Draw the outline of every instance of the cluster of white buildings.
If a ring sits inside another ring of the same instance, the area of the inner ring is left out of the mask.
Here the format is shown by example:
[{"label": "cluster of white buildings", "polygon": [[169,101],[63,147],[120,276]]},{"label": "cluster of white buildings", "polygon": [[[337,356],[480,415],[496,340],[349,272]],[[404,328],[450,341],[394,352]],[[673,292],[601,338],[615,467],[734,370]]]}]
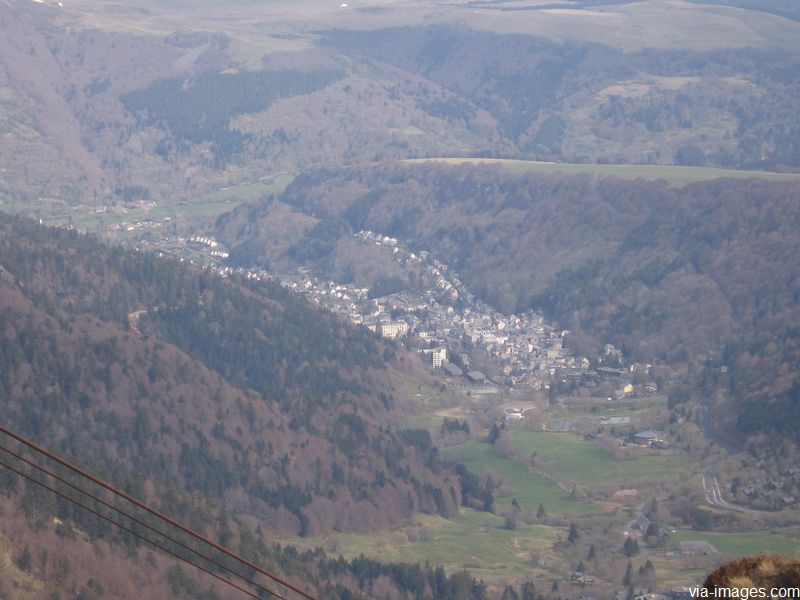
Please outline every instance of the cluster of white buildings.
[{"label": "cluster of white buildings", "polygon": [[207,246],[211,248],[217,248],[221,245],[217,240],[212,237],[198,236],[192,236],[189,238],[189,242],[200,244]]},{"label": "cluster of white buildings", "polygon": [[[440,368],[448,364],[448,348],[458,351],[469,363],[471,357],[479,353],[496,365],[498,383],[531,385],[540,389],[545,388],[558,370],[582,373],[589,369],[589,360],[573,358],[563,345],[564,333],[545,321],[542,316],[532,311],[519,315],[505,315],[493,309],[475,297],[448,266],[424,251],[413,252],[403,247],[397,239],[369,231],[362,231],[353,235],[363,243],[386,247],[401,266],[412,266],[426,275],[427,289],[404,291],[376,298],[370,298],[368,289],[330,281],[320,281],[305,272],[280,277],[283,283],[355,323],[363,325],[389,339],[408,337],[433,368]],[[451,376],[461,376],[461,369],[450,369],[447,374]],[[467,378],[486,381],[486,377],[481,372],[480,377]]]},{"label": "cluster of white buildings", "polygon": [[[422,283],[416,290],[406,290],[380,297],[371,297],[369,288],[315,278],[305,268],[291,274],[272,274],[263,270],[220,266],[217,260],[228,258],[227,248],[211,236],[198,236],[176,240],[173,250],[182,257],[190,249],[201,264],[204,258],[222,277],[235,273],[255,280],[273,278],[318,304],[349,319],[352,323],[365,326],[388,339],[408,338],[411,346],[416,347],[433,369],[448,367],[445,375],[453,378],[466,377],[465,381],[476,385],[490,380],[507,385],[525,385],[540,389],[546,389],[555,376],[581,379],[592,373],[587,358],[575,357],[563,345],[565,334],[532,310],[518,315],[500,313],[474,296],[450,268],[424,250],[415,252],[404,247],[398,239],[369,231],[360,231],[353,236],[362,243],[384,247],[400,266],[417,272]],[[490,377],[471,369],[470,365],[477,356],[495,365]],[[456,368],[448,362],[448,351],[456,351],[463,360],[465,369]],[[616,348],[608,347],[605,354],[615,354]]]}]

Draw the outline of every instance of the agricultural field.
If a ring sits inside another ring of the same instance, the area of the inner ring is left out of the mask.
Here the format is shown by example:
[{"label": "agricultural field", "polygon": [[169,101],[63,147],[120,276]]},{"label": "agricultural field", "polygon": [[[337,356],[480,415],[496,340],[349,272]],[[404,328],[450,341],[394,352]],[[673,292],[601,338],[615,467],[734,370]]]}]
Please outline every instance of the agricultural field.
[{"label": "agricultural field", "polygon": [[442,455],[450,461],[462,463],[469,469],[478,474],[488,473],[500,476],[508,490],[497,502],[499,509],[511,507],[512,499],[516,499],[522,510],[531,510],[535,512],[541,502],[548,515],[561,515],[567,513],[581,514],[600,510],[600,506],[582,502],[570,497],[569,493],[547,478],[532,472],[525,466],[519,462],[501,455],[494,446],[484,439],[474,439],[462,444],[443,449]]},{"label": "agricultural field", "polygon": [[449,158],[439,159],[414,159],[406,162],[425,162],[433,160],[450,164],[498,164],[508,171],[515,173],[543,173],[588,174],[618,177],[624,179],[632,179],[663,180],[673,186],[680,187],[690,183],[721,178],[758,178],[773,181],[800,181],[800,174],[718,168],[657,165],[597,164],[580,164],[502,159]]},{"label": "agricultural field", "polygon": [[[686,585],[690,580],[700,585],[709,572],[721,564],[743,556],[764,553],[796,554],[800,549],[800,541],[798,541],[796,529],[785,529],[772,532],[730,533],[713,533],[694,531],[679,530],[674,533],[669,547],[663,550],[647,552],[632,560],[635,571],[642,566],[646,560],[650,560],[654,566],[659,585],[666,588],[678,585]],[[681,555],[678,544],[682,541],[708,541],[718,550],[720,554],[700,555]]]},{"label": "agricultural field", "polygon": [[223,188],[205,195],[203,199],[209,202],[231,199],[241,199],[248,200],[258,198],[270,193],[278,194],[284,190],[291,182],[295,178],[291,174],[283,172],[271,177],[260,179],[259,181]]},{"label": "agricultural field", "polygon": [[688,556],[684,557],[674,553],[670,556],[664,555],[667,554],[660,551],[646,554],[632,559],[632,565],[635,572],[649,560],[654,567],[658,586],[664,589],[690,584],[701,585],[709,573],[722,563],[721,555],[699,556]]},{"label": "agricultural field", "polygon": [[773,553],[794,554],[800,552],[800,540],[797,529],[776,530],[767,532],[730,533],[717,533],[679,530],[673,536],[672,542],[675,549],[680,541],[694,541],[701,540],[709,542],[723,555],[736,556],[764,553]]},{"label": "agricultural field", "polygon": [[691,463],[688,457],[658,454],[648,449],[633,449],[642,454],[631,459],[615,460],[606,454],[594,444],[569,433],[540,432],[522,429],[512,432],[512,439],[515,447],[525,456],[537,455],[537,466],[547,473],[564,480],[579,484],[620,483],[642,480],[662,479],[681,476],[690,472]]},{"label": "agricultural field", "polygon": [[421,429],[436,430],[440,428],[443,422],[443,417],[433,414],[423,414],[417,415],[408,418],[405,423],[406,427],[413,429]]},{"label": "agricultural field", "polygon": [[[97,213],[76,213],[70,221],[77,229],[90,232],[97,232],[115,224],[124,223],[134,224],[146,221],[162,221],[167,218],[171,220],[184,222],[188,220],[211,219],[231,210],[242,201],[226,200],[215,200],[160,206],[149,209],[131,209],[123,213],[119,212]],[[46,220],[47,225],[66,225],[65,221],[60,215]]]},{"label": "agricultural field", "polygon": [[362,555],[385,562],[429,563],[443,566],[451,572],[467,568],[474,575],[490,583],[534,575],[538,572],[530,567],[530,553],[534,552],[540,554],[540,564],[553,560],[549,554],[558,535],[565,536],[564,530],[551,526],[519,524],[514,531],[503,528],[504,518],[489,513],[465,509],[456,518],[448,519],[427,515],[418,515],[393,531],[344,534],[319,538],[284,538],[278,541],[302,548],[324,547],[333,557],[339,554],[350,560]]},{"label": "agricultural field", "polygon": [[[137,224],[146,221],[163,221],[168,218],[171,222],[184,224],[188,222],[211,220],[226,212],[230,211],[243,202],[265,196],[270,193],[278,193],[284,190],[294,178],[292,174],[282,173],[270,178],[251,183],[224,188],[207,194],[195,200],[179,203],[162,205],[151,208],[139,208],[129,209],[124,212],[97,212],[88,206],[83,210],[41,210],[52,215],[43,220],[50,225],[72,225],[82,231],[97,232],[119,223]],[[17,206],[9,202],[7,210],[22,209],[24,205]]]}]

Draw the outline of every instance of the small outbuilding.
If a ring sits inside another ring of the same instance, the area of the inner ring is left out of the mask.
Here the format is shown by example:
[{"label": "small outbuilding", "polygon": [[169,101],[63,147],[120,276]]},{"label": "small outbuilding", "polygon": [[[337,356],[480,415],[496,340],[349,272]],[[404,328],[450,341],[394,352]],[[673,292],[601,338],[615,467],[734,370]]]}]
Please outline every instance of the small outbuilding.
[{"label": "small outbuilding", "polygon": [[638,445],[651,447],[654,443],[662,441],[662,437],[656,432],[651,430],[647,430],[638,433],[634,435],[634,442]]},{"label": "small outbuilding", "polygon": [[474,371],[469,371],[466,375],[470,382],[474,384],[478,384],[480,385],[488,383],[488,379],[486,377],[482,372],[477,370],[472,370]]}]

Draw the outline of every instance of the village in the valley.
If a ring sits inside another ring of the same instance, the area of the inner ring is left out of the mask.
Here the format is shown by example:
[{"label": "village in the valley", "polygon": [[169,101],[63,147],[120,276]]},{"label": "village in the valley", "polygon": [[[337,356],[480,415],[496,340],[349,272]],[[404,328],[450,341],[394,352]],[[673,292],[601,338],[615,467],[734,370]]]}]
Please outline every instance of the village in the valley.
[{"label": "village in the valley", "polygon": [[[613,393],[618,398],[632,394],[632,386],[625,381],[622,352],[609,343],[605,345],[603,355],[592,362],[589,358],[574,355],[564,343],[568,334],[533,310],[519,314],[503,314],[476,297],[449,266],[425,250],[412,251],[395,238],[370,231],[359,231],[352,236],[362,244],[382,246],[390,251],[395,261],[402,267],[423,270],[432,284],[425,289],[407,290],[376,297],[367,288],[320,278],[303,268],[291,273],[275,273],[255,268],[225,266],[228,252],[223,245],[212,237],[197,236],[162,241],[154,249],[213,269],[224,276],[235,274],[253,279],[273,279],[356,324],[363,325],[389,339],[402,340],[424,356],[427,364],[455,382],[462,381],[466,385],[547,390],[556,376],[562,382],[591,387],[603,379],[623,381]],[[640,392],[655,393],[654,383]]]}]

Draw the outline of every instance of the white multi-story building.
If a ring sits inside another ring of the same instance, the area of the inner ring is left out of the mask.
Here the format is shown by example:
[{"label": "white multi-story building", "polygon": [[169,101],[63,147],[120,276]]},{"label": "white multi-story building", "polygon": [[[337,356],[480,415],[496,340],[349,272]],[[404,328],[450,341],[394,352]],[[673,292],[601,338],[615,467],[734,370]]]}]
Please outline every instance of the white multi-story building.
[{"label": "white multi-story building", "polygon": [[393,339],[404,336],[408,334],[408,324],[403,321],[384,321],[380,323],[380,331],[381,335],[390,339]]},{"label": "white multi-story building", "polygon": [[434,369],[441,368],[443,363],[447,361],[447,353],[446,348],[437,348],[430,351],[431,364]]}]

